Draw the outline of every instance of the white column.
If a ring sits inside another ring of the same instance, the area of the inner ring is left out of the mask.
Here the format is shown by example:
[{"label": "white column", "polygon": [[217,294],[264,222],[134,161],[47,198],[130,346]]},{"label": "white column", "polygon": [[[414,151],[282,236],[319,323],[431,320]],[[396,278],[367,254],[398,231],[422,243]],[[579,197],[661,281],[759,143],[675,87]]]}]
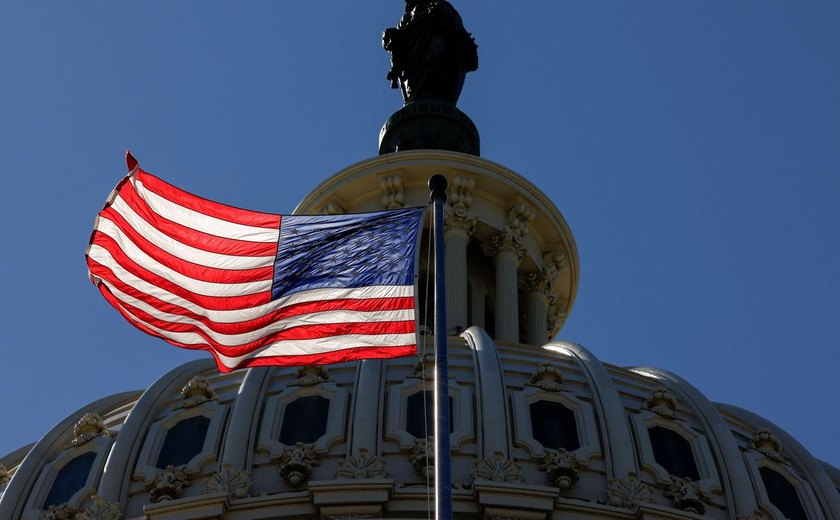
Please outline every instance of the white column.
[{"label": "white column", "polygon": [[519,342],[518,276],[517,272],[520,260],[524,254],[524,249],[520,247],[521,238],[508,227],[484,245],[484,252],[490,257],[494,259],[495,267],[495,340],[506,342]]},{"label": "white column", "polygon": [[525,314],[526,318],[525,331],[525,343],[536,346],[542,346],[548,342],[548,311],[551,298],[551,287],[549,279],[543,272],[527,274],[522,281],[521,285],[526,295],[526,305]]},{"label": "white column", "polygon": [[468,327],[467,305],[467,246],[475,224],[475,218],[457,214],[453,212],[447,212],[445,220],[445,242],[447,317],[448,334],[458,334]]}]

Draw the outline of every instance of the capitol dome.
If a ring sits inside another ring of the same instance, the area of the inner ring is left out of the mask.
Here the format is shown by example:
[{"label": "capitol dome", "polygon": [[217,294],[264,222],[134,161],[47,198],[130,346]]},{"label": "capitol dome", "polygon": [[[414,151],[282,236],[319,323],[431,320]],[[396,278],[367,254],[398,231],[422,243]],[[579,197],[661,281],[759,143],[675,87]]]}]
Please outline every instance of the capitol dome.
[{"label": "capitol dome", "polygon": [[[446,234],[447,252],[449,378],[454,516],[465,519],[772,519],[840,519],[840,471],[812,457],[795,439],[763,418],[736,407],[714,403],[678,375],[653,367],[619,367],[604,363],[582,345],[551,341],[574,304],[579,268],[574,239],[560,212],[535,186],[511,170],[474,155],[444,150],[419,150],[385,154],[348,167],[322,183],[296,208],[298,213],[354,212],[425,204],[428,199],[427,179],[438,173],[449,179]],[[427,329],[419,356],[312,367],[260,367],[221,375],[211,359],[187,363],[165,374],[147,389],[103,398],[71,414],[35,443],[0,458],[0,519],[277,519],[426,518],[433,504],[430,482],[434,461],[428,437],[431,427],[432,329]],[[419,284],[423,307],[427,275],[421,273]],[[425,274],[427,246],[422,246],[420,266]]]}]

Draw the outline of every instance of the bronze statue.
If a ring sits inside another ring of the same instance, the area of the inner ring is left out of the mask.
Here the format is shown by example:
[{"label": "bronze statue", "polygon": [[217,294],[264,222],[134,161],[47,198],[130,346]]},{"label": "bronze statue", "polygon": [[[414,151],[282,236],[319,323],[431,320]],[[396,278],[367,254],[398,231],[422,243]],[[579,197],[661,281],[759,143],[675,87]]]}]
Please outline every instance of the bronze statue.
[{"label": "bronze statue", "polygon": [[383,34],[383,47],[392,54],[392,66],[387,76],[393,88],[400,88],[406,104],[420,98],[434,98],[447,101],[454,105],[460,96],[466,73],[477,70],[478,64],[477,46],[472,37],[465,29],[460,15],[450,3],[444,0],[406,0],[405,11],[397,27],[386,29]]}]

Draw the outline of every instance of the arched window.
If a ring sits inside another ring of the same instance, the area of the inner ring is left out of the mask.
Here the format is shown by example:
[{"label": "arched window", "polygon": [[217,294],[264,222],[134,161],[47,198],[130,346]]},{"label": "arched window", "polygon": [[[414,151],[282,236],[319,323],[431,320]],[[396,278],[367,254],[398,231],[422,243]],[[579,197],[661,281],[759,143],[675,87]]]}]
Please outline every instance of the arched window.
[{"label": "arched window", "polygon": [[[433,392],[429,391],[421,391],[410,395],[407,399],[406,431],[416,438],[425,438],[434,433],[434,399]],[[449,398],[449,430],[451,434],[454,430],[453,401],[451,396]]]},{"label": "arched window", "polygon": [[772,504],[781,511],[785,518],[792,520],[807,520],[807,516],[794,486],[784,476],[769,468],[765,467],[760,467],[759,472],[769,499]]},{"label": "arched window", "polygon": [[670,474],[678,477],[689,478],[695,481],[700,480],[699,472],[695,461],[690,442],[675,431],[659,426],[648,428],[648,432],[656,463],[663,467]]},{"label": "arched window", "polygon": [[41,509],[47,509],[51,506],[58,505],[69,501],[76,492],[83,488],[86,483],[92,467],[97,455],[95,452],[87,452],[73,459],[62,467],[58,472],[54,480],[48,495]]},{"label": "arched window", "polygon": [[555,449],[564,449],[568,451],[574,451],[581,447],[578,435],[575,415],[574,411],[560,403],[552,401],[541,400],[530,404],[530,415],[533,437],[536,440],[546,448]]},{"label": "arched window", "polygon": [[156,467],[164,470],[168,465],[179,466],[187,463],[198,454],[202,452],[211,419],[203,416],[196,416],[179,422],[167,431],[162,447],[157,458]]},{"label": "arched window", "polygon": [[318,395],[297,398],[286,406],[283,416],[279,439],[284,445],[293,445],[299,442],[306,443],[313,443],[326,433],[330,404],[330,400]]}]

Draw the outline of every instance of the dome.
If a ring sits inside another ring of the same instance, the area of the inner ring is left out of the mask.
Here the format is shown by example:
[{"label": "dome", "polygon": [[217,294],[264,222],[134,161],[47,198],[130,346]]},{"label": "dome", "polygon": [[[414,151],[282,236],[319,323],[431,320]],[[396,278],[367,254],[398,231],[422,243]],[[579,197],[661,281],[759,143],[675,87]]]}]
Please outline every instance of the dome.
[{"label": "dome", "polygon": [[[536,187],[511,170],[478,157],[456,152],[423,150],[383,155],[346,168],[326,181],[300,203],[297,213],[360,211],[424,204],[429,197],[425,182],[435,172],[449,180],[446,229],[453,504],[456,519],[614,518],[679,519],[840,518],[840,471],[812,457],[795,439],[763,418],[742,409],[709,401],[702,392],[675,374],[653,367],[613,367],[579,344],[552,341],[575,301],[579,268],[574,239],[560,212]],[[434,459],[429,443],[433,329],[427,329],[419,356],[312,367],[261,367],[220,375],[211,359],[186,363],[163,376],[145,390],[106,397],[74,412],[35,443],[0,458],[0,519],[275,519],[426,518],[432,505],[430,481]],[[420,275],[421,305],[425,275]]]}]

